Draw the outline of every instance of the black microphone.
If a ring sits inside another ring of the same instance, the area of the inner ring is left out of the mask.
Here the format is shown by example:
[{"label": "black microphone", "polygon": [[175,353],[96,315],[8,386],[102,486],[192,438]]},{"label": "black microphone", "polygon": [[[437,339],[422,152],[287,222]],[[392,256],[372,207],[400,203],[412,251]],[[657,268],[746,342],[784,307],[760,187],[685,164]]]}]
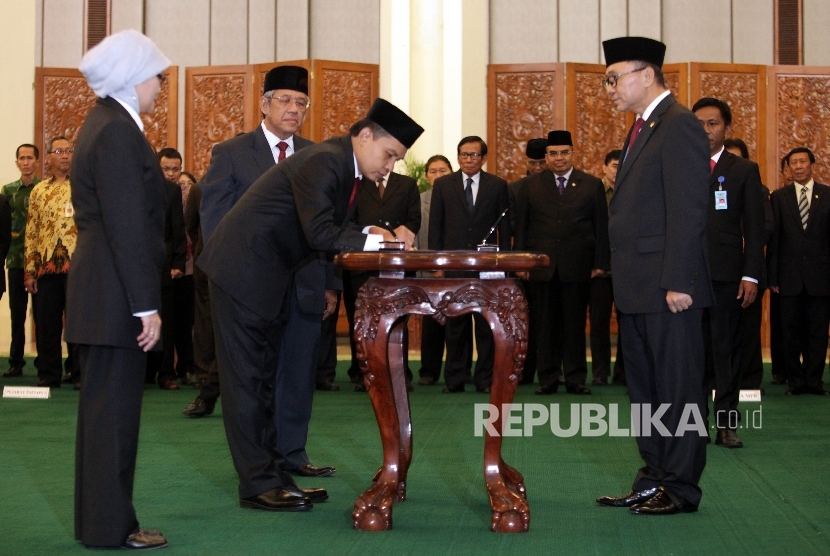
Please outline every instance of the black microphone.
[{"label": "black microphone", "polygon": [[478,245],[478,250],[498,250],[498,246],[487,245],[487,240],[493,233],[496,229],[498,225],[508,211],[509,207],[503,211],[489,231],[485,236],[482,241],[480,245]]}]

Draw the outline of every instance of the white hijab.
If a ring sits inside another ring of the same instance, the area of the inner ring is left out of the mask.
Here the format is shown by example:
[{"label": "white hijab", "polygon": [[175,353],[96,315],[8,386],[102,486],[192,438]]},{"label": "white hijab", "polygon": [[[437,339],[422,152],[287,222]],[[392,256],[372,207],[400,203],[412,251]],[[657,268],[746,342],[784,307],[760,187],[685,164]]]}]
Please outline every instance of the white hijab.
[{"label": "white hijab", "polygon": [[170,61],[149,38],[135,30],[125,30],[109,36],[85,54],[79,68],[84,75],[89,85],[98,97],[113,97],[129,105],[138,113],[140,109],[135,86],[160,73],[171,65]]}]

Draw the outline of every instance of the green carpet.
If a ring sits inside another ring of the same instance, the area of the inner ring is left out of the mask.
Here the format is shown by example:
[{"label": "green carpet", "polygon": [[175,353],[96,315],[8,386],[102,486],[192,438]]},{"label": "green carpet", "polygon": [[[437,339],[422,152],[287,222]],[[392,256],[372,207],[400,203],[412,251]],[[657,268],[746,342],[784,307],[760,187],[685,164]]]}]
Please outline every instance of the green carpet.
[{"label": "green carpet", "polygon": [[[761,428],[738,430],[746,446],[738,451],[709,446],[708,463],[701,484],[704,494],[699,513],[666,517],[638,517],[625,510],[598,507],[593,500],[599,495],[627,493],[639,460],[633,439],[608,436],[557,438],[545,427],[537,428],[533,437],[505,438],[504,459],[524,473],[532,515],[529,534],[502,535],[489,532],[490,511],[482,476],[483,439],[474,436],[474,404],[487,402],[483,394],[441,395],[441,386],[419,387],[412,394],[414,457],[409,477],[407,502],[394,505],[394,530],[381,533],[353,532],[350,517],[354,500],[368,485],[382,458],[376,421],[367,394],[353,392],[345,377],[345,362],[339,366],[340,392],[317,392],[308,448],[313,463],[338,467],[334,477],[300,482],[304,486],[324,486],[331,498],[307,513],[282,514],[239,509],[237,483],[225,440],[220,412],[202,420],[186,419],[179,411],[196,396],[190,387],[172,393],[148,386],[145,393],[134,501],[143,527],[162,529],[171,544],[162,554],[495,554],[830,554],[830,449],[827,430],[830,419],[830,399],[813,396],[784,397],[784,387],[765,384],[764,402],[741,404],[741,411],[763,409]],[[73,539],[73,465],[77,393],[66,387],[54,391],[51,400],[0,400],[0,554],[81,554],[87,551]],[[620,404],[621,422],[628,423],[627,400],[624,387],[594,388],[594,396],[578,398],[564,393],[546,397],[534,396],[532,386],[521,386],[516,397],[516,403],[560,403],[564,426],[568,423],[570,403]],[[0,382],[9,385],[32,384],[32,364],[25,367],[30,376]]]}]

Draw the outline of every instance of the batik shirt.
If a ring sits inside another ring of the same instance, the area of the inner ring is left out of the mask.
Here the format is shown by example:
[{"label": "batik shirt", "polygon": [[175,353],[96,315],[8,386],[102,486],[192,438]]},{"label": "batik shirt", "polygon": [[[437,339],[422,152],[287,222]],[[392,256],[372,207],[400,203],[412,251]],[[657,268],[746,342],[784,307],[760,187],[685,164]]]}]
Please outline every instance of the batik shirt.
[{"label": "batik shirt", "polygon": [[38,278],[45,274],[59,274],[68,272],[71,256],[75,249],[77,241],[77,228],[74,221],[74,211],[71,201],[70,182],[68,178],[58,184],[52,177],[40,183],[31,193],[25,237],[25,279]]}]

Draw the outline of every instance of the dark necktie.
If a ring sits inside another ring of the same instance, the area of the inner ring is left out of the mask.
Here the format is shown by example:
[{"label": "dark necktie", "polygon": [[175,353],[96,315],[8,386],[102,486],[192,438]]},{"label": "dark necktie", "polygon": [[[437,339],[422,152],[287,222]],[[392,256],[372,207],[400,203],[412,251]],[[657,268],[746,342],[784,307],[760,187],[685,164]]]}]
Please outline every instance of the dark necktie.
[{"label": "dark necktie", "polygon": [[280,141],[276,146],[279,151],[278,158],[278,163],[286,158],[286,151],[288,147],[288,143],[283,141]]},{"label": "dark necktie", "polygon": [[377,182],[378,193],[380,198],[382,199],[385,191],[384,180],[383,176]]},{"label": "dark necktie", "polygon": [[642,118],[638,118],[633,126],[627,150],[626,151],[626,156],[633,147],[640,132],[643,127],[645,122]]},{"label": "dark necktie", "polygon": [[347,210],[351,209],[356,199],[361,180],[359,177],[355,177],[352,192],[351,192]]},{"label": "dark necktie", "polygon": [[565,187],[565,181],[566,183],[565,177],[561,176],[557,177],[559,194],[561,195],[564,193]]},{"label": "dark necktie", "polygon": [[472,187],[473,182],[472,178],[468,177],[466,181],[465,195],[468,209],[469,213],[472,214],[474,209],[474,205]]}]

